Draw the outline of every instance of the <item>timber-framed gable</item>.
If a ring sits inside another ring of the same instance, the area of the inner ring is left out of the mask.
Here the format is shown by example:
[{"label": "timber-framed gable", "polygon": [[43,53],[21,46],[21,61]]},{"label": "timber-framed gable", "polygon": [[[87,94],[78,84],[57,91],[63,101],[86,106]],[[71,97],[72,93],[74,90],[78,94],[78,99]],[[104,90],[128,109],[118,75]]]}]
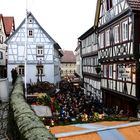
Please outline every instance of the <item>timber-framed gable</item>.
[{"label": "timber-framed gable", "polygon": [[[9,81],[11,81],[11,72],[10,72],[12,68],[16,68],[19,75],[21,75],[24,79],[25,73],[24,74],[25,67],[25,58],[26,60],[26,64],[27,70],[26,74],[27,78],[27,83],[32,82],[44,81],[48,81],[52,83],[56,83],[61,80],[60,79],[60,70],[59,72],[60,64],[60,57],[62,56],[62,52],[60,47],[59,45],[41,26],[31,12],[27,12],[27,21],[26,18],[23,20],[19,26],[15,31],[5,42],[7,44],[8,52],[8,73]],[[25,50],[26,52],[26,59],[25,56]],[[25,44],[26,42],[26,46],[25,48]]]}]

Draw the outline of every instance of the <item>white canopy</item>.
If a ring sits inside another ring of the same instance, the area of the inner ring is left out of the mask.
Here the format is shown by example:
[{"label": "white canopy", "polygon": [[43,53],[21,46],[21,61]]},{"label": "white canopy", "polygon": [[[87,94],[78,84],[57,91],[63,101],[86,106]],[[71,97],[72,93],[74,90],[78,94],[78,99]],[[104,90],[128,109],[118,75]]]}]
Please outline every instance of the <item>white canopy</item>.
[{"label": "white canopy", "polygon": [[31,106],[35,112],[37,116],[44,117],[52,116],[52,113],[50,107],[46,106],[38,105],[31,105]]}]

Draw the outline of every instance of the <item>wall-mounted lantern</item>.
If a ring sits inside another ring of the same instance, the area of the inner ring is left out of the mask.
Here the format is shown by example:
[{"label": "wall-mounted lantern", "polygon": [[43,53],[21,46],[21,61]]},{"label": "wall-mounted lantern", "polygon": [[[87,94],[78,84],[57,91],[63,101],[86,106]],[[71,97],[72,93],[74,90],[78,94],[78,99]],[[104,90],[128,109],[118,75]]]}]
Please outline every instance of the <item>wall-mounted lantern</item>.
[{"label": "wall-mounted lantern", "polygon": [[95,69],[97,74],[99,74],[101,71],[101,66],[99,65],[97,65]]}]

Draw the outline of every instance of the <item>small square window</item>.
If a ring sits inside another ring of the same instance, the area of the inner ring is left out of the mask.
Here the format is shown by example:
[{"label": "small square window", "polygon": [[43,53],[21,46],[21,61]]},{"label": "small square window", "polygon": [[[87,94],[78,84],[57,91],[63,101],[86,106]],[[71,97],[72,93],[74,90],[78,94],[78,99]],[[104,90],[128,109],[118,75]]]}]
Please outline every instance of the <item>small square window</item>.
[{"label": "small square window", "polygon": [[30,29],[28,31],[28,37],[33,37],[33,31],[34,30]]}]

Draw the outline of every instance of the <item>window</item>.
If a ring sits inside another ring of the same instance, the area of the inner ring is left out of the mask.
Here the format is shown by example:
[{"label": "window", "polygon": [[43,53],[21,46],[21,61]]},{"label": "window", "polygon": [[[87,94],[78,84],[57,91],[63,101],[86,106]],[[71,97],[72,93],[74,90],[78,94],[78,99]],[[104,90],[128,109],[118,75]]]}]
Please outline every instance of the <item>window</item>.
[{"label": "window", "polygon": [[20,75],[24,75],[24,66],[22,65],[21,64],[18,68],[18,74]]},{"label": "window", "polygon": [[65,70],[66,75],[67,74],[67,70]]},{"label": "window", "polygon": [[101,33],[99,36],[99,47],[102,48],[104,47],[104,33]]},{"label": "window", "polygon": [[104,77],[108,77],[108,67],[109,69],[108,65],[104,65],[103,69],[104,67]]},{"label": "window", "polygon": [[122,41],[124,41],[128,40],[128,21],[126,21],[122,23]]},{"label": "window", "polygon": [[0,35],[0,44],[3,44],[3,37],[4,36]]},{"label": "window", "polygon": [[43,56],[44,55],[44,51],[43,46],[37,46],[37,56]]},{"label": "window", "polygon": [[33,37],[33,29],[28,29],[28,37]]},{"label": "window", "polygon": [[37,75],[43,75],[44,74],[43,65],[37,65]]},{"label": "window", "polygon": [[113,70],[113,65],[109,65],[109,78],[112,78]]},{"label": "window", "polygon": [[106,41],[106,46],[109,46],[110,44],[110,30],[107,30],[106,33],[106,37],[105,35]]},{"label": "window", "polygon": [[31,18],[29,18],[28,21],[29,24],[33,23],[33,19]]},{"label": "window", "polygon": [[3,59],[3,54],[0,50],[0,59]]},{"label": "window", "polygon": [[119,43],[119,25],[118,25],[114,27],[113,33],[114,37],[114,41],[115,43]]},{"label": "window", "polygon": [[97,34],[94,33],[93,36],[93,44],[97,44]]},{"label": "window", "polygon": [[82,48],[86,47],[86,41],[85,38],[82,42]]},{"label": "window", "polygon": [[106,0],[106,5],[107,11],[111,9],[112,7],[112,0]]}]

